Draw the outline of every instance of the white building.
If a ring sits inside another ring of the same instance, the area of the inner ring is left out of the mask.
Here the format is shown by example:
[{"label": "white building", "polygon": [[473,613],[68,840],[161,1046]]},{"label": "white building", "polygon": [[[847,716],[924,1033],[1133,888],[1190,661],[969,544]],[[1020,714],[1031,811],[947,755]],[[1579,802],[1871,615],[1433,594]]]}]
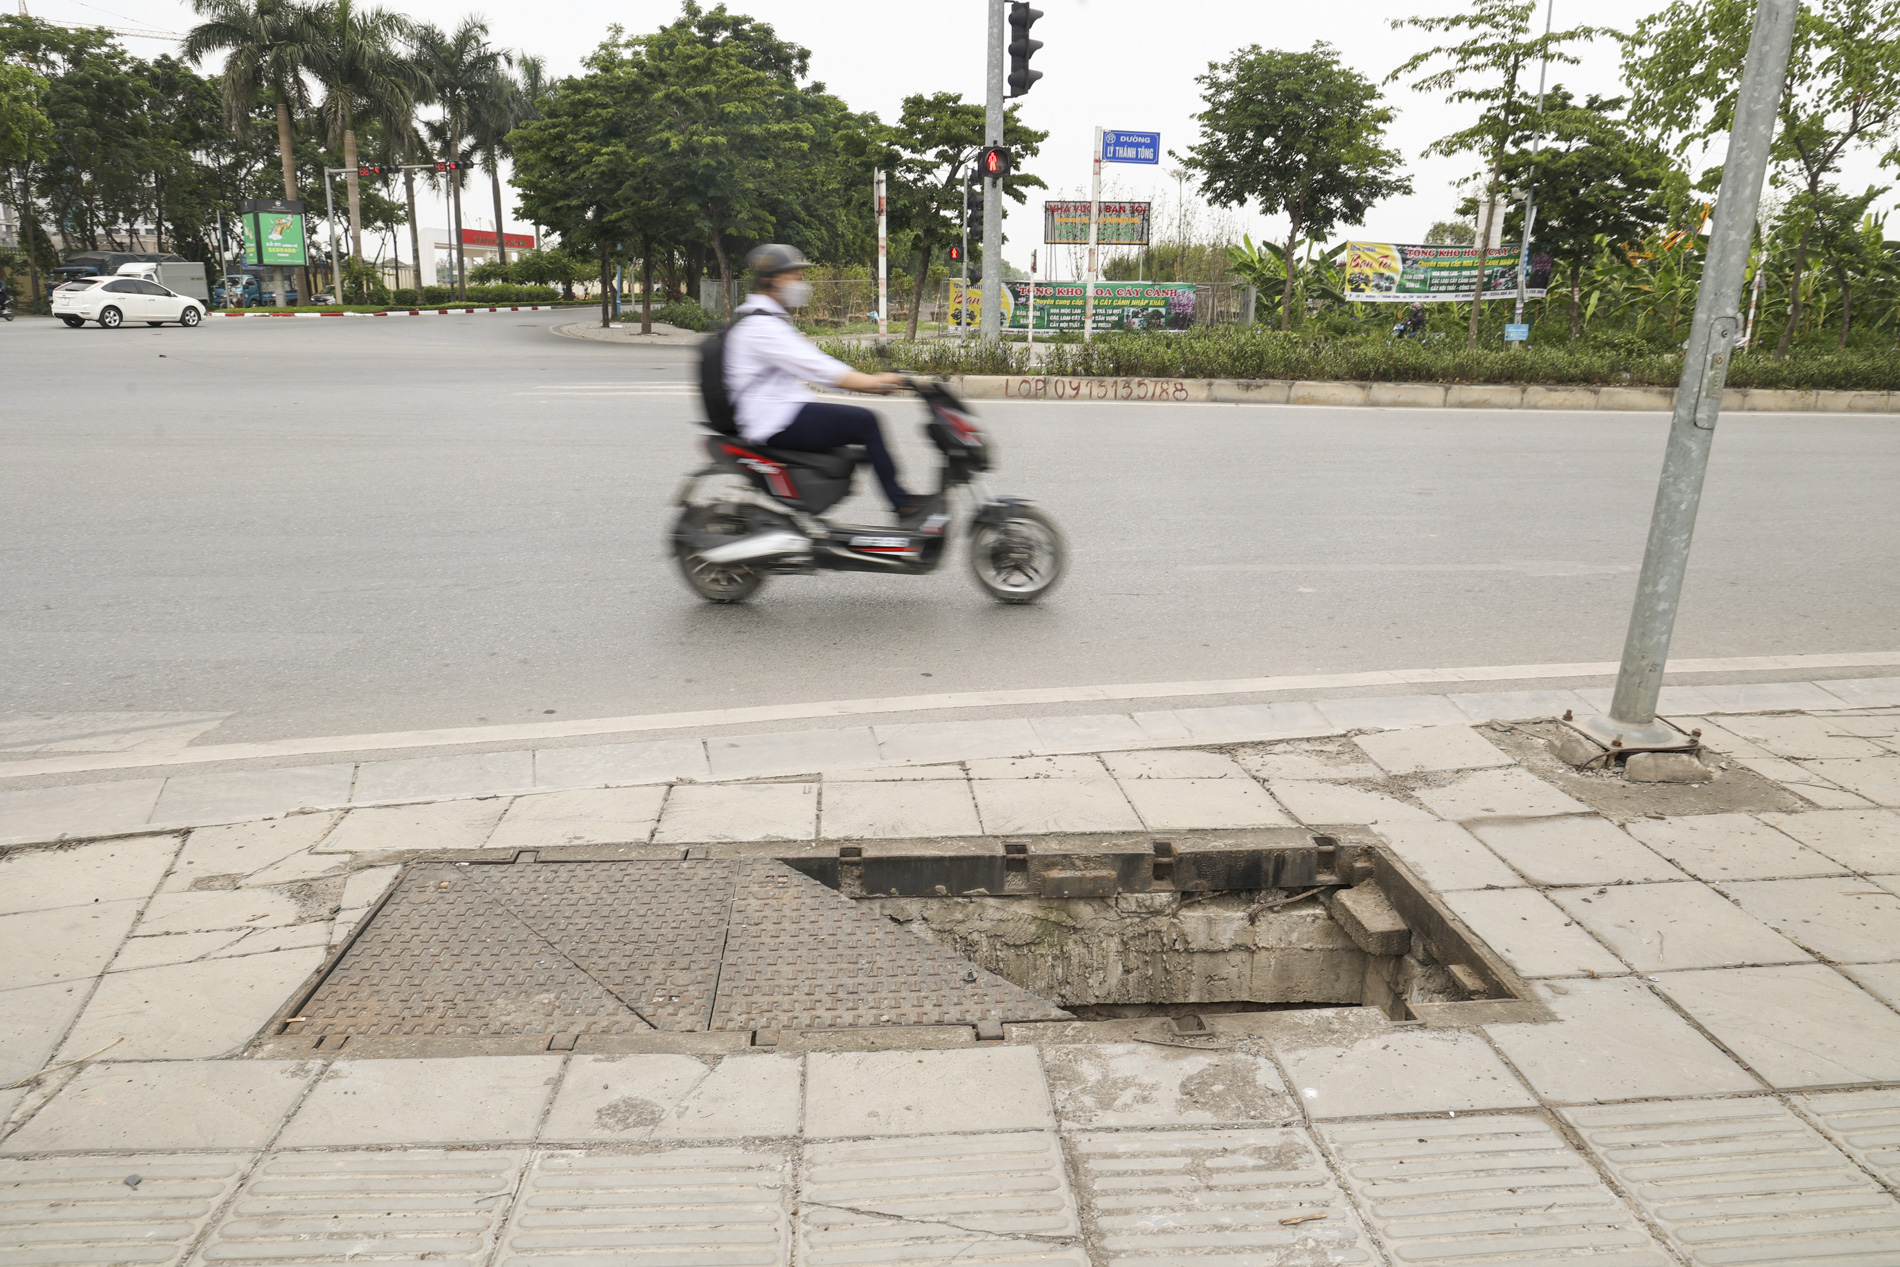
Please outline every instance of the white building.
[{"label": "white building", "polygon": [[[454,263],[454,239],[450,229],[425,225],[420,228],[421,245],[425,255],[424,275],[426,284],[447,285],[452,283]],[[466,265],[471,271],[477,263],[497,259],[498,253],[494,230],[470,227],[465,224],[463,231],[463,252]],[[538,242],[533,234],[509,231],[505,240],[510,259],[523,252],[535,250]]]}]

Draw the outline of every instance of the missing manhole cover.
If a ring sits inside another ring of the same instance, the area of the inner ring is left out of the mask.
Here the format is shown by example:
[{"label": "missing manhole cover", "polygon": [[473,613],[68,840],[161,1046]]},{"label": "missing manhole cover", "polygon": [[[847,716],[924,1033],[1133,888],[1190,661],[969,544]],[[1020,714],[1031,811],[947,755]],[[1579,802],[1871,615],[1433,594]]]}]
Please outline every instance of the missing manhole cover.
[{"label": "missing manhole cover", "polygon": [[378,914],[295,1014],[285,1033],[302,1036],[486,1037],[515,1035],[820,1029],[1065,1019],[1069,1014],[777,861],[684,860],[548,863],[507,866],[419,864],[410,867]]}]

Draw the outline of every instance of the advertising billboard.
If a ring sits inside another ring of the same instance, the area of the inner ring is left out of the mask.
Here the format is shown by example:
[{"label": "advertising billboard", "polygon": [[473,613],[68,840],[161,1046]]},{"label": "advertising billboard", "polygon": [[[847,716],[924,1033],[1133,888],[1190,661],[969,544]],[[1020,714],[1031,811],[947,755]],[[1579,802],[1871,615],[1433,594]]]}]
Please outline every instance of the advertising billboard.
[{"label": "advertising billboard", "polygon": [[[1147,245],[1150,239],[1150,204],[1145,202],[1104,202],[1100,204],[1097,242],[1103,246]],[[1044,243],[1050,244],[1087,245],[1091,203],[1087,201],[1045,201],[1044,206]]]},{"label": "advertising billboard", "polygon": [[257,199],[244,201],[240,218],[244,242],[244,260],[247,265],[266,267],[302,267],[308,263],[303,202],[298,200],[271,200]]},{"label": "advertising billboard", "polygon": [[[1505,245],[1483,252],[1480,248],[1348,241],[1344,255],[1345,299],[1358,302],[1445,302],[1470,301],[1478,281],[1479,259],[1483,257],[1485,299],[1516,298],[1519,246]],[[1542,298],[1546,295],[1552,263],[1550,254],[1532,245],[1526,277],[1526,298]]]},{"label": "advertising billboard", "polygon": [[[1093,331],[1187,329],[1194,321],[1198,287],[1189,283],[1120,282],[1100,281],[1095,286]],[[1082,331],[1086,305],[1086,283],[1079,281],[1051,282],[1035,282],[1034,327],[1037,331]],[[975,328],[980,321],[981,285],[973,282],[967,288],[959,281],[950,281],[951,324]],[[1009,281],[1003,287],[1003,329],[1020,330],[1029,329],[1029,281]]]}]

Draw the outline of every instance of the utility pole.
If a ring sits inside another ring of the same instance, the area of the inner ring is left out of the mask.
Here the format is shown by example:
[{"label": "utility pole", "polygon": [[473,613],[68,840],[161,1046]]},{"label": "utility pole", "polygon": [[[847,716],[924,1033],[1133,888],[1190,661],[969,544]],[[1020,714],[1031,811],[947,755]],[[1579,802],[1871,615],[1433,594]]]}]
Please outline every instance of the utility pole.
[{"label": "utility pole", "polygon": [[1103,129],[1098,125],[1094,130],[1094,141],[1092,157],[1092,176],[1084,310],[1084,342],[1092,342],[1096,283],[1098,276],[1098,232],[1100,212],[1100,195],[1103,140]]},{"label": "utility pole", "polygon": [[877,221],[877,304],[878,312],[877,333],[880,343],[888,338],[888,241],[886,176],[881,168],[875,171],[874,192]]},{"label": "utility pole", "polygon": [[1655,718],[1704,478],[1733,346],[1741,329],[1740,300],[1763,183],[1770,157],[1799,0],[1759,0],[1742,79],[1665,457],[1622,659],[1609,713],[1579,721],[1578,729],[1604,747],[1623,751],[1690,748],[1694,740]]},{"label": "utility pole", "polygon": [[342,301],[342,292],[338,262],[338,237],[332,189],[332,176],[347,172],[353,177],[356,173],[355,167],[331,169],[325,166],[323,170],[326,199],[326,218],[329,230],[332,292],[338,302]]},{"label": "utility pole", "polygon": [[[984,209],[982,244],[983,269],[979,332],[984,337],[1000,336],[1002,308],[1002,179],[985,177],[980,184]],[[1004,145],[1005,39],[1005,0],[988,0],[988,49],[986,67],[986,146]]]},{"label": "utility pole", "polygon": [[[1547,0],[1545,37],[1546,45],[1541,63],[1536,109],[1537,122],[1532,139],[1532,171],[1525,188],[1522,236],[1517,273],[1517,292],[1514,310],[1513,324],[1523,324],[1526,299],[1528,260],[1535,220],[1535,160],[1541,150],[1541,113],[1545,99],[1548,62],[1548,44],[1554,13],[1554,0]],[[1528,338],[1517,345],[1522,349],[1528,349]]]}]

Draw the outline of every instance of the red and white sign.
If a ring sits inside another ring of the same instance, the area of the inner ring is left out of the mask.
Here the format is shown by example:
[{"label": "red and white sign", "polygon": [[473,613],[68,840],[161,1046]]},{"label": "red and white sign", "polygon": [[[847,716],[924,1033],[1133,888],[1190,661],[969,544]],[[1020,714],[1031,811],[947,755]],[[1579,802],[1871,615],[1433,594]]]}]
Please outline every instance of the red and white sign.
[{"label": "red and white sign", "polygon": [[[497,243],[497,234],[492,231],[465,228],[462,232],[462,242],[465,246],[494,248]],[[535,236],[527,234],[507,233],[504,238],[507,249],[534,250],[536,245]]]}]

